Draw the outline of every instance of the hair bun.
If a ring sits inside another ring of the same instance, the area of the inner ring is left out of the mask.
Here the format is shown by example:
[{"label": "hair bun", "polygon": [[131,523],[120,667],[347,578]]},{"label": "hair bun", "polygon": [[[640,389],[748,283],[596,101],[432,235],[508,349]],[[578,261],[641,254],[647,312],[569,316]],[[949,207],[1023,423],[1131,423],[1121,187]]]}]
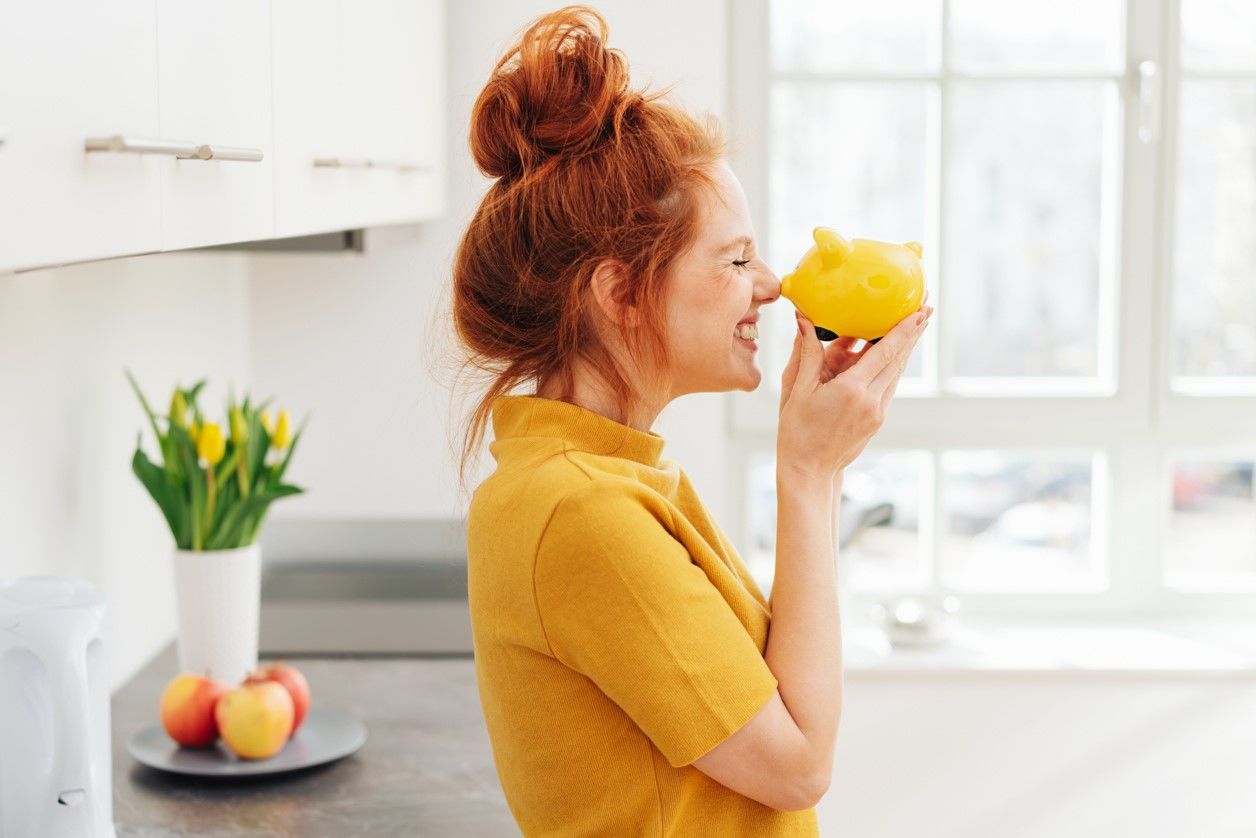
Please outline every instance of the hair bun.
[{"label": "hair bun", "polygon": [[535,20],[497,64],[491,78],[474,105],[471,116],[470,149],[479,168],[489,177],[518,177],[554,155],[586,152],[620,131],[624,113],[642,99],[638,94],[628,95],[629,70],[622,52],[606,47],[608,28],[600,14],[587,6],[568,6]]}]

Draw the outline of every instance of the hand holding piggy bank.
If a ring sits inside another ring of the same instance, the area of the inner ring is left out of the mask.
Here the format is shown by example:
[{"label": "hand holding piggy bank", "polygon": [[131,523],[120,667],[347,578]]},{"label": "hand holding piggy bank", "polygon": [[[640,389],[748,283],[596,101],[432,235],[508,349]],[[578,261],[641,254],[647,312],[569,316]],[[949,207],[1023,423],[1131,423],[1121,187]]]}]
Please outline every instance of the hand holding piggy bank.
[{"label": "hand holding piggy bank", "polygon": [[847,240],[829,227],[817,227],[812,231],[815,245],[806,252],[795,269],[781,279],[781,295],[791,301],[814,325],[819,340],[828,341],[841,336],[859,338],[874,344],[905,317],[921,308],[926,293],[921,262],[922,244],[914,241],[900,244],[864,239]]}]

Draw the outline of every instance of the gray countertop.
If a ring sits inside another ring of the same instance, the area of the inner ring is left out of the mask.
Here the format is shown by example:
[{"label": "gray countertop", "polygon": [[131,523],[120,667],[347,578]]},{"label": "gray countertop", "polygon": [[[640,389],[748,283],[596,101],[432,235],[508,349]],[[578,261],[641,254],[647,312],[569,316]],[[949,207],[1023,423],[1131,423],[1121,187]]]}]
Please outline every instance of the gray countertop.
[{"label": "gray countertop", "polygon": [[426,657],[289,657],[309,680],[313,704],[343,707],[367,724],[369,738],[359,752],[335,762],[280,775],[233,779],[192,777],[164,772],[137,763],[125,749],[131,734],[158,719],[159,696],[167,681],[178,672],[173,642],[112,697],[114,813],[118,836],[243,836],[266,835],[327,836],[519,836],[497,779],[476,686],[473,659],[468,656]]}]

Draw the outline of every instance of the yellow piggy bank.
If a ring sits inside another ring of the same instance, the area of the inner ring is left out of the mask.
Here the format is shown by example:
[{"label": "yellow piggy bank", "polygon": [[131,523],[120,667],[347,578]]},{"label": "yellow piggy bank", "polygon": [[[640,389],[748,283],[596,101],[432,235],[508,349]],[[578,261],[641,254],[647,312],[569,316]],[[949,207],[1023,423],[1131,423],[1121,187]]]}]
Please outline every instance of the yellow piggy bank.
[{"label": "yellow piggy bank", "polygon": [[874,344],[905,317],[921,308],[925,291],[921,260],[922,245],[915,241],[899,244],[866,239],[847,240],[829,227],[817,227],[812,231],[815,245],[806,252],[795,269],[781,279],[781,295],[791,301],[814,325],[818,337],[825,342],[841,336],[860,338]]}]

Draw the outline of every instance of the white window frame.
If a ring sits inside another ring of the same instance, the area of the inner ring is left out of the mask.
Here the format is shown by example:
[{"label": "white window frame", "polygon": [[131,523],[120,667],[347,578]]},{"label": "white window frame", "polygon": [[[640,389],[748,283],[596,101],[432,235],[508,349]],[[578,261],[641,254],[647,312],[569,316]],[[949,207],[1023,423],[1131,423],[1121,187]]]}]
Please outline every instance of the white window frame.
[{"label": "white window frame", "polygon": [[[1176,451],[1256,458],[1256,390],[1249,381],[1221,381],[1203,395],[1174,391],[1171,385],[1173,222],[1179,78],[1178,54],[1180,0],[1126,0],[1124,72],[1100,77],[1119,81],[1121,104],[1120,192],[1115,201],[1115,287],[1105,289],[1117,316],[1114,323],[1100,320],[1101,345],[1110,324],[1115,330],[1114,388],[1085,395],[959,395],[900,386],[881,430],[865,450],[924,449],[934,457],[926,473],[933,496],[930,520],[941,521],[945,502],[934,479],[941,450],[960,448],[1094,448],[1106,466],[1106,479],[1094,483],[1095,526],[1106,544],[1111,587],[1099,593],[958,593],[968,614],[1001,618],[1205,617],[1222,619],[1250,617],[1256,604],[1252,591],[1184,592],[1162,586],[1162,543],[1171,517],[1171,464]],[[771,81],[769,0],[728,0],[729,131],[734,141],[732,162],[748,198],[757,234],[762,241],[768,232],[769,133],[765,128]],[[774,450],[778,407],[774,387],[765,379],[755,393],[728,393],[729,445],[733,473],[745,476],[754,453]],[[938,353],[946,344],[946,278],[935,271],[945,261],[933,253],[930,300],[940,311],[922,340],[925,381],[937,381],[936,366],[949,367]],[[948,79],[963,78],[948,67],[948,0],[941,0],[943,33],[941,48],[941,148],[926,152],[936,159],[941,178],[947,173]],[[739,549],[750,543],[744,488],[731,498]],[[944,248],[943,181],[933,194],[934,240]],[[1141,83],[1140,62],[1155,61],[1155,83]],[[867,81],[887,75],[819,74],[835,80]],[[1251,78],[1253,74],[1191,73],[1190,77]],[[941,551],[941,532],[933,526],[931,534],[933,557]],[[877,595],[854,596],[857,606],[886,598]],[[947,591],[937,585],[922,591],[904,589],[903,594]],[[1140,118],[1152,133],[1140,139]],[[792,266],[772,265],[778,274]]]}]

